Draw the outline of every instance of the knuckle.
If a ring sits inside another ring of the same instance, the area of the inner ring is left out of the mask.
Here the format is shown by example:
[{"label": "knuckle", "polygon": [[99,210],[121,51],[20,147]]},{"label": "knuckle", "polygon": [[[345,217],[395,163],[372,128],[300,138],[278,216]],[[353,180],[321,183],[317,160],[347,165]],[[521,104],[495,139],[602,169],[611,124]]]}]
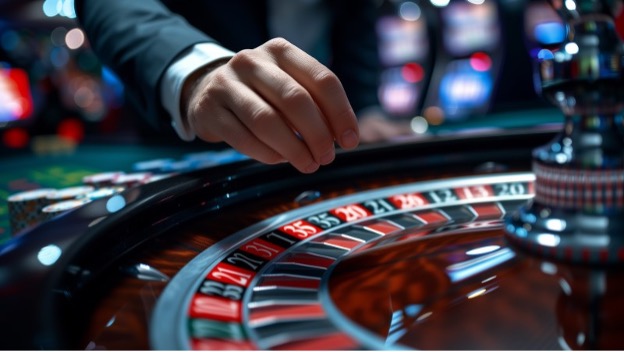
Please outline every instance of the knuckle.
[{"label": "knuckle", "polygon": [[315,83],[320,87],[325,90],[331,93],[339,94],[343,91],[342,86],[338,78],[332,73],[328,69],[323,69],[316,72],[312,75]]},{"label": "knuckle", "polygon": [[232,57],[229,61],[230,66],[236,69],[246,69],[252,67],[256,61],[254,53],[252,49],[244,49],[239,52]]},{"label": "knuckle", "polygon": [[266,46],[269,51],[273,53],[282,53],[288,50],[292,47],[292,44],[285,39],[280,37],[279,37],[271,39],[267,43],[266,41]]},{"label": "knuckle", "polygon": [[294,104],[299,105],[304,103],[309,100],[309,95],[307,91],[301,87],[291,84],[290,84],[283,87],[281,96],[280,98],[287,104]]},{"label": "knuckle", "polygon": [[257,108],[249,110],[249,127],[255,131],[263,132],[270,128],[272,121],[275,117],[274,112],[267,108],[261,107],[257,107]]}]

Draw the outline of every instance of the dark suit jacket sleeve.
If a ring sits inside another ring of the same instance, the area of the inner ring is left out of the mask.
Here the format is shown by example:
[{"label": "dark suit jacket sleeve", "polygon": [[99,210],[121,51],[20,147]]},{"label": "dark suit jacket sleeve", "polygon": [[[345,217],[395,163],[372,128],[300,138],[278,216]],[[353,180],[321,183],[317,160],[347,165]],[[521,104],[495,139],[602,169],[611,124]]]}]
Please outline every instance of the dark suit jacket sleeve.
[{"label": "dark suit jacket sleeve", "polygon": [[105,65],[113,69],[119,76],[127,87],[127,93],[131,103],[157,128],[171,124],[160,102],[159,82],[169,64],[186,49],[199,42],[214,42],[214,40],[191,26],[181,17],[172,13],[158,0],[76,0],[75,4],[77,16],[80,24],[85,31],[93,50]]},{"label": "dark suit jacket sleeve", "polygon": [[374,0],[331,0],[331,4],[335,6],[335,19],[332,31],[332,41],[333,61],[331,67],[341,80],[354,110],[357,113],[363,109],[379,105],[378,91],[381,69],[376,28],[379,13]]}]

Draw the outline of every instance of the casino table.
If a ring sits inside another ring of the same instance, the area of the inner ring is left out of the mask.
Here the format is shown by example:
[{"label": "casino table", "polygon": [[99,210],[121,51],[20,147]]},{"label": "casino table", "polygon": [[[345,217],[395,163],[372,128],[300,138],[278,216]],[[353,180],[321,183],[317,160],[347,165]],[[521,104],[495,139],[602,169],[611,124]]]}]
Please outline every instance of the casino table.
[{"label": "casino table", "polygon": [[96,174],[111,172],[118,172],[129,173],[135,172],[138,164],[149,161],[168,161],[172,163],[184,160],[185,156],[200,153],[212,153],[215,157],[224,153],[220,149],[210,151],[197,145],[168,144],[160,145],[155,143],[117,142],[109,140],[88,141],[78,144],[60,140],[51,136],[36,137],[32,147],[22,150],[7,150],[1,158],[0,189],[0,244],[8,241],[16,233],[10,229],[8,198],[17,193],[45,188],[50,189],[61,189],[84,186],[83,178]]},{"label": "casino table", "polygon": [[[622,348],[617,331],[622,322],[617,303],[621,301],[620,271],[601,270],[588,266],[550,260],[518,246],[505,235],[505,219],[532,200],[535,176],[531,171],[531,151],[554,138],[561,126],[541,125],[530,128],[486,130],[363,146],[351,151],[338,151],[335,162],[310,175],[301,174],[288,165],[269,166],[245,160],[182,173],[94,201],[34,227],[0,247],[1,345],[7,349],[324,349],[497,349]],[[591,289],[598,280],[604,289],[597,293]]]}]

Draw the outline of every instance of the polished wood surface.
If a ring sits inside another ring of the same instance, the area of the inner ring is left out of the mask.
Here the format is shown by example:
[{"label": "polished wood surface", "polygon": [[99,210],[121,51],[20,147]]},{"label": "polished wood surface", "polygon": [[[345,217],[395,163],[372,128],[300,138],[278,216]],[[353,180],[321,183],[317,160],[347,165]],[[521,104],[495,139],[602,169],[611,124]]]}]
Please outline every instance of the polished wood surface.
[{"label": "polished wood surface", "polygon": [[[525,252],[506,243],[502,222],[494,222],[481,227],[442,232],[439,236],[425,236],[409,241],[369,248],[362,252],[353,254],[340,262],[330,276],[329,291],[335,305],[349,319],[362,328],[377,335],[381,341],[385,339],[413,349],[435,350],[474,349],[481,350],[590,349],[623,350],[624,344],[619,333],[624,325],[624,272],[620,266],[594,267],[555,262]],[[477,270],[460,280],[453,279],[452,267],[467,267],[470,262],[465,253],[476,248],[486,248],[498,245],[498,253],[507,258],[483,270]]]}]

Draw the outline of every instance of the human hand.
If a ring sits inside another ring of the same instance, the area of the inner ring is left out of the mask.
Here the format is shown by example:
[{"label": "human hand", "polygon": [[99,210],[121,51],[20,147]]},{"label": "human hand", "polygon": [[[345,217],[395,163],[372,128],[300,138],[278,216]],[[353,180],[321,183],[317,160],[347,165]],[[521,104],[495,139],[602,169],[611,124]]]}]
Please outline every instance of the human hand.
[{"label": "human hand", "polygon": [[242,153],[267,164],[289,162],[302,173],[311,173],[334,160],[335,156],[334,140],[344,149],[353,149],[359,144],[359,132],[357,120],[339,80],[329,69],[300,49],[282,38],[271,40],[256,48],[241,51],[225,63],[210,69],[182,89],[182,111],[186,113],[187,123],[200,139],[210,142],[225,142]]}]

